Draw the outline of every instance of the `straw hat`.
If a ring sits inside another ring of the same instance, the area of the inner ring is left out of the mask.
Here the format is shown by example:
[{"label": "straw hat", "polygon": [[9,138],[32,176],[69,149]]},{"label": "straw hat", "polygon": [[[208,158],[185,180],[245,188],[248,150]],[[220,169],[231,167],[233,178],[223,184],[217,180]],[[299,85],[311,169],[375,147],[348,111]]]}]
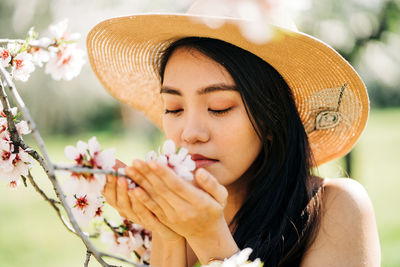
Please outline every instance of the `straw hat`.
[{"label": "straw hat", "polygon": [[[273,66],[282,76],[292,90],[300,116],[306,130],[317,165],[324,163],[342,156],[349,152],[360,136],[366,125],[369,112],[369,101],[365,85],[350,64],[331,47],[318,39],[300,32],[287,20],[272,20],[269,30],[273,30],[275,38],[267,42],[250,40],[246,36],[240,25],[251,25],[252,21],[235,17],[234,11],[223,16],[207,15],[198,6],[206,1],[195,2],[188,14],[143,14],[107,19],[94,26],[87,36],[87,50],[92,69],[108,92],[118,100],[142,112],[161,129],[162,101],[159,91],[161,86],[157,70],[161,51],[174,41],[186,37],[194,36],[214,38],[228,42],[253,53]],[[214,5],[219,1],[213,0]]]}]

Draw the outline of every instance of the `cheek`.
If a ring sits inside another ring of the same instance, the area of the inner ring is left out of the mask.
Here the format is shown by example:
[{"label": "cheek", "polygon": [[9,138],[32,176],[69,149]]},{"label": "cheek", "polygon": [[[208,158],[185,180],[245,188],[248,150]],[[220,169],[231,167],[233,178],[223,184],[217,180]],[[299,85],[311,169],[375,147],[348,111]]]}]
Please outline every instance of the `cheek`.
[{"label": "cheek", "polygon": [[223,128],[221,126],[218,136],[218,150],[220,151],[224,165],[224,174],[221,173],[221,177],[224,181],[219,181],[226,185],[232,183],[245,173],[257,157],[261,149],[261,143],[253,127],[246,114],[241,114],[241,116],[237,116],[234,121],[232,121]]},{"label": "cheek", "polygon": [[165,134],[167,139],[170,139],[173,140],[176,145],[179,140],[179,125],[177,122],[177,120],[174,120],[170,118],[167,117],[169,116],[163,116],[162,121],[163,131]]}]

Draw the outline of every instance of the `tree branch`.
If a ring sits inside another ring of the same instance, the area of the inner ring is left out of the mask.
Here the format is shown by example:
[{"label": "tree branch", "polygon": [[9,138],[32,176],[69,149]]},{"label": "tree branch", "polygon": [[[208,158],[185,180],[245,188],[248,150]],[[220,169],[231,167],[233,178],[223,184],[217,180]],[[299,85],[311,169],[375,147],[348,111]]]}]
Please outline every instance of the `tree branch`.
[{"label": "tree branch", "polygon": [[[26,106],[15,87],[14,83],[12,81],[10,76],[6,70],[0,64],[0,71],[2,75],[5,79],[6,84],[8,87],[11,93],[15,103],[22,114],[24,118],[27,122],[32,132],[32,134],[42,153],[46,163],[46,167],[42,164],[41,164],[44,169],[49,171],[49,175],[52,176],[54,175],[54,170],[42,138],[39,133],[35,124],[31,116],[29,111]],[[2,93],[1,100],[3,104],[4,109],[10,109],[9,103],[6,98],[7,97],[4,90],[3,83],[2,86]],[[17,142],[13,145],[21,147],[21,139],[16,131],[14,133],[12,132],[13,128],[9,128],[12,135],[16,135],[13,141]],[[9,125],[13,123],[13,120],[10,121],[8,117],[7,117]],[[6,101],[3,101],[3,96]],[[39,156],[37,155],[31,155],[34,156]],[[15,130],[15,124],[14,128]]]},{"label": "tree branch", "polygon": [[[91,251],[96,260],[103,266],[110,266],[101,258],[100,254],[80,228],[75,219],[70,208],[69,208],[62,190],[55,176],[53,167],[48,155],[42,139],[31,116],[22,99],[19,95],[7,71],[0,65],[0,72],[5,79],[8,86],[18,107],[31,129],[34,137],[46,160],[46,164],[43,164],[41,157],[38,153],[33,153],[32,155],[37,161],[41,162],[41,164],[53,186],[53,188],[61,202],[61,203],[65,210],[75,232],[80,238],[86,246],[87,250]],[[4,110],[11,109],[2,83],[0,92]],[[15,132],[16,130],[13,118],[7,122],[10,125],[9,130],[14,129]],[[18,135],[16,139],[11,141],[21,142],[21,139]],[[15,136],[15,133],[11,133],[12,136]]]},{"label": "tree branch", "polygon": [[84,262],[84,267],[88,267],[89,261],[91,256],[91,252],[88,250],[87,249],[85,264]]},{"label": "tree branch", "polygon": [[[114,256],[98,251],[91,242],[86,234],[81,230],[74,217],[67,203],[61,187],[56,178],[53,165],[50,159],[41,136],[25,104],[17,91],[15,86],[9,74],[4,67],[0,65],[0,74],[5,78],[5,82],[7,85],[17,106],[30,127],[32,134],[44,157],[44,159],[34,150],[24,143],[17,131],[11,111],[11,110],[2,80],[0,78],[0,99],[3,105],[3,109],[7,117],[8,126],[13,144],[15,146],[21,147],[23,149],[37,161],[40,163],[51,183],[55,192],[66,212],[75,234],[80,238],[90,252],[102,266],[111,267],[101,257],[111,257],[131,264],[138,267],[144,267],[144,265],[138,264],[116,256]],[[53,205],[56,203],[49,202]]]},{"label": "tree branch", "polygon": [[45,201],[49,202],[56,212],[58,216],[66,228],[72,233],[76,235],[76,233],[72,227],[66,222],[62,216],[60,209],[58,208],[56,204],[61,204],[60,202],[50,198],[41,190],[34,180],[30,172],[28,174],[28,178],[30,182],[35,189],[45,200]]},{"label": "tree branch", "polygon": [[[26,40],[18,39],[0,39],[0,44],[16,43],[23,44],[27,41]],[[39,48],[47,50],[50,46],[54,46],[56,44],[55,42],[47,46],[43,46],[37,45],[30,43],[27,44],[31,47],[38,48]]]},{"label": "tree branch", "polygon": [[107,257],[116,259],[120,261],[128,263],[134,265],[136,267],[150,267],[152,266],[136,263],[134,262],[121,257],[116,256],[101,252],[102,253],[100,253],[102,257]]},{"label": "tree branch", "polygon": [[53,166],[55,171],[65,171],[79,173],[84,173],[101,174],[105,174],[129,178],[125,173],[124,170],[117,171],[109,170],[97,169],[93,169],[85,167],[81,167],[70,165],[58,164],[54,164]]},{"label": "tree branch", "polygon": [[0,44],[17,43],[24,43],[25,41],[26,40],[18,39],[0,39]]}]

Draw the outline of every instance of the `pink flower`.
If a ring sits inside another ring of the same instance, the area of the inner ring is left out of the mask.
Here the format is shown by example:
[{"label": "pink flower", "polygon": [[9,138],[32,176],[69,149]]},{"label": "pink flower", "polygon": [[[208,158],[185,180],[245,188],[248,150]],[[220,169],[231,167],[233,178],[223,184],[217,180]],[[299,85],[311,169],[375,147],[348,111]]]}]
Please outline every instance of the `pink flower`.
[{"label": "pink flower", "polygon": [[4,67],[7,67],[11,60],[11,56],[9,50],[4,48],[0,47],[0,65]]},{"label": "pink flower", "polygon": [[9,187],[13,190],[15,190],[19,187],[21,186],[22,182],[19,180],[14,180],[9,183]]},{"label": "pink flower", "polygon": [[26,121],[20,121],[20,122],[16,124],[17,132],[18,130],[19,135],[25,135],[30,133],[31,131]]},{"label": "pink flower", "polygon": [[115,149],[109,149],[102,151],[100,145],[97,140],[96,137],[92,137],[87,144],[82,141],[78,141],[76,147],[70,146],[65,147],[65,154],[69,159],[74,160],[77,166],[101,169],[107,169],[111,170],[115,163],[115,156],[114,158]]},{"label": "pink flower", "polygon": [[45,69],[45,73],[51,75],[53,79],[58,80],[62,79],[66,80],[70,80],[78,75],[80,72],[84,63],[84,52],[76,47],[75,44],[71,44],[67,45],[63,45],[57,48],[51,49],[50,58],[46,65]]},{"label": "pink flower", "polygon": [[252,253],[252,249],[250,248],[246,248],[231,256],[230,258],[226,259],[221,263],[212,263],[208,265],[202,265],[202,267],[261,267],[264,265],[263,264],[258,257],[255,261],[249,261],[248,258],[251,253]]},{"label": "pink flower", "polygon": [[150,151],[146,156],[146,161],[155,160],[164,165],[166,165],[173,169],[177,175],[189,181],[193,180],[193,175],[192,171],[195,170],[195,163],[188,154],[188,150],[182,147],[176,154],[176,146],[172,140],[167,140],[163,146],[163,152],[162,154],[159,147],[158,156],[154,151]]},{"label": "pink flower", "polygon": [[123,236],[119,236],[116,234],[112,232],[103,232],[100,237],[101,241],[109,244],[109,250],[113,253],[120,254],[127,258],[131,258],[131,254],[134,250],[131,233],[129,237]]},{"label": "pink flower", "polygon": [[50,58],[50,53],[47,51],[43,49],[38,47],[34,47],[29,50],[29,52],[32,56],[32,62],[36,65],[40,67],[42,67],[44,62],[48,62]]},{"label": "pink flower", "polygon": [[69,41],[67,42],[75,41],[81,38],[79,33],[75,33],[69,34],[71,33],[67,32],[68,24],[68,19],[65,19],[55,24],[53,24],[49,26],[49,30],[55,38],[58,41],[62,40],[63,41]]},{"label": "pink flower", "polygon": [[14,79],[26,82],[30,76],[30,72],[31,73],[35,70],[35,66],[32,62],[32,55],[26,52],[23,52],[18,54],[13,58],[12,62],[12,66],[11,75],[12,75]]},{"label": "pink flower", "polygon": [[[109,149],[102,151],[100,145],[97,141],[96,137],[92,137],[88,143],[79,140],[76,147],[72,146],[67,146],[65,149],[65,155],[71,160],[75,161],[75,166],[84,167],[95,169],[112,170],[112,168],[115,164],[114,149]],[[64,191],[68,194],[94,195],[95,196],[100,195],[106,181],[106,178],[104,174],[78,173],[73,173],[71,177],[66,180],[63,185]]]},{"label": "pink flower", "polygon": [[13,149],[13,145],[10,145],[10,150],[2,150],[0,153],[1,156],[0,161],[0,178],[2,178],[9,182],[14,181],[19,179],[21,175],[28,176],[28,170],[32,167],[33,162],[28,153],[21,148],[19,148],[19,153],[12,153]]},{"label": "pink flower", "polygon": [[101,215],[100,211],[103,205],[103,201],[102,196],[76,194],[72,196],[67,196],[66,199],[68,206],[70,207],[74,217],[80,225],[84,227],[88,226],[89,222],[97,216]]}]

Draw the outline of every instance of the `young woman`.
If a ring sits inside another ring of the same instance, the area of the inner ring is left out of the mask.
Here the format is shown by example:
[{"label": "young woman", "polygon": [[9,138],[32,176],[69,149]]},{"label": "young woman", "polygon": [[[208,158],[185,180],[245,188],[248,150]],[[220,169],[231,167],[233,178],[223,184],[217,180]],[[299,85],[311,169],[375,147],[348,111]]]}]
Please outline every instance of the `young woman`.
[{"label": "young woman", "polygon": [[[148,45],[147,53],[136,52],[143,57],[134,64],[121,57],[125,64],[111,63],[120,77],[119,86],[128,84],[124,77],[129,71],[135,87],[115,89],[98,61],[102,56],[94,54],[91,44],[101,29],[97,28],[88,38],[88,48],[93,68],[107,89],[119,99],[145,112],[155,122],[160,124],[167,138],[173,140],[178,146],[187,148],[196,164],[194,182],[184,181],[170,169],[155,162],[135,161],[125,169],[128,176],[140,186],[130,190],[125,178],[108,177],[104,192],[107,202],[117,209],[122,216],[151,230],[153,234],[151,266],[193,266],[198,260],[202,265],[229,257],[241,249],[252,247],[251,259],[260,258],[268,266],[380,266],[380,250],[374,211],[367,193],[361,184],[351,179],[323,179],[312,174],[311,168],[348,152],[364,127],[365,105],[365,86],[356,87],[359,76],[344,64],[339,72],[349,72],[341,77],[333,73],[325,73],[325,78],[340,86],[330,89],[314,79],[314,84],[305,82],[307,76],[316,77],[306,66],[332,64],[337,54],[328,55],[332,62],[305,61],[300,72],[284,60],[273,68],[262,51],[250,45],[248,50],[238,47],[245,38],[230,29],[222,29],[215,34],[211,29],[208,34],[191,29],[185,36],[176,31],[174,40],[162,45],[144,43]],[[153,29],[152,33],[140,32],[144,25],[151,26],[157,19],[159,28],[166,23],[184,28],[180,15],[176,21],[170,16],[148,15],[129,19],[142,40],[149,40],[160,29]],[[267,52],[271,57],[278,52],[277,58],[285,59],[284,50],[278,46]],[[320,88],[302,99],[298,92],[307,90],[306,86]],[[162,104],[162,112],[158,113],[161,123],[157,118],[157,104]],[[153,57],[150,63],[143,59],[151,53]],[[140,96],[146,98],[152,105],[146,106]],[[153,89],[151,78],[159,82]],[[112,21],[106,25],[117,25],[122,22]],[[356,109],[361,115],[349,115]],[[303,86],[298,88],[294,81],[298,81]],[[229,39],[229,34],[235,35],[237,39]],[[125,67],[126,71],[118,69],[117,65]],[[312,101],[321,104],[316,109]],[[145,77],[140,80],[138,73]],[[187,21],[192,26],[198,24]],[[332,50],[326,46],[325,52]],[[170,27],[167,32],[174,32]],[[290,46],[290,40],[285,45]]]}]

